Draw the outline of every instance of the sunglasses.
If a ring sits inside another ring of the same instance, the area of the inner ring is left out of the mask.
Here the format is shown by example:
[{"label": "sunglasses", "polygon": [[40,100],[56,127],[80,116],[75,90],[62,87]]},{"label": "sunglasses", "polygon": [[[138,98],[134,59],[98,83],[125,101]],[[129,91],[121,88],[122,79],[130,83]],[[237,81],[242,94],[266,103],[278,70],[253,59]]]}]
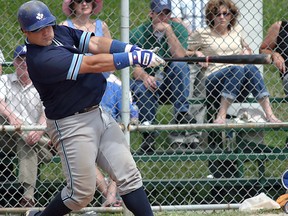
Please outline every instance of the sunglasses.
[{"label": "sunglasses", "polygon": [[93,0],[74,0],[75,3],[79,4],[84,2],[85,1],[87,3],[91,3]]},{"label": "sunglasses", "polygon": [[219,13],[215,14],[216,17],[220,17],[222,14],[224,18],[225,17],[226,17],[230,15],[230,13],[228,12],[222,12],[224,13]]}]

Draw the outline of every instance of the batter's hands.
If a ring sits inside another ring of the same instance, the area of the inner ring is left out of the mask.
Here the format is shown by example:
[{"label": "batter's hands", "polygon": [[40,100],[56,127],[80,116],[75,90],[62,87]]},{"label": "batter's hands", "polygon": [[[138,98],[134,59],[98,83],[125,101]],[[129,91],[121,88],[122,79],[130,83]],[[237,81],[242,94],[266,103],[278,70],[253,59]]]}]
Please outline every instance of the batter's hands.
[{"label": "batter's hands", "polygon": [[132,54],[133,65],[138,65],[142,67],[156,67],[160,65],[165,65],[166,63],[163,59],[154,53],[153,51],[149,50],[142,50],[140,51],[134,51],[130,54]]}]

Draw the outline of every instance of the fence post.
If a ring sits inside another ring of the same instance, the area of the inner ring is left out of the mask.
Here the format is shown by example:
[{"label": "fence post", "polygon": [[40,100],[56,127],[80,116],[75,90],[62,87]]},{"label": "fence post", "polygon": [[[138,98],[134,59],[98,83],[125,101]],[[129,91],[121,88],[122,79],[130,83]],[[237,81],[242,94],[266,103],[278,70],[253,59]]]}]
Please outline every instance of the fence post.
[{"label": "fence post", "polygon": [[[130,97],[129,92],[130,86],[129,73],[130,75],[129,68],[126,68],[121,70],[122,88],[122,111],[121,109],[122,122],[124,125],[124,131],[123,131],[128,143],[129,143],[130,146],[130,132],[127,130],[130,118],[130,112],[129,103]],[[124,43],[125,42],[129,43],[129,0],[121,0],[121,39]],[[124,207],[124,213],[123,211],[124,216],[128,216],[133,215],[126,207],[124,204],[123,209]]]}]

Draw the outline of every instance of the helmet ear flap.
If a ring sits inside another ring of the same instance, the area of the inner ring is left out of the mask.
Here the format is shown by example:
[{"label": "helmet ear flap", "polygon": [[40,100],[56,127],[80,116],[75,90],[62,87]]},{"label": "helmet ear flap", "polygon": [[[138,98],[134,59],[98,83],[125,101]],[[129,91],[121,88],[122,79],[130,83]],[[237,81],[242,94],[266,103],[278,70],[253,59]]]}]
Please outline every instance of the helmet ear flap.
[{"label": "helmet ear flap", "polygon": [[43,28],[47,26],[51,26],[56,24],[56,19],[52,14],[49,9],[43,2],[35,0],[33,0],[25,3],[21,5],[18,11],[18,19],[22,32],[31,31],[35,31],[35,30]]}]

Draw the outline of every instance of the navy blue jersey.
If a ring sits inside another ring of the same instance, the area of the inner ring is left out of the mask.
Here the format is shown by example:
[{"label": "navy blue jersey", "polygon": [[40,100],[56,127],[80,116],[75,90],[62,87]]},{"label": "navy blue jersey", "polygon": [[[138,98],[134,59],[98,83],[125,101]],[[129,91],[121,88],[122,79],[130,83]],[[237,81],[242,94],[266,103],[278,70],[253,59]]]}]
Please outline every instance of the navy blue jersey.
[{"label": "navy blue jersey", "polygon": [[45,107],[45,113],[47,118],[54,120],[64,118],[84,109],[84,108],[99,104],[105,91],[106,85],[106,80],[102,74],[103,73],[78,74],[79,70],[84,54],[88,52],[88,46],[90,39],[94,34],[90,32],[84,32],[80,30],[74,29],[64,26],[55,26],[53,43],[49,46],[40,46],[27,43],[27,53],[26,58],[29,75],[36,89],[37,89]]}]

